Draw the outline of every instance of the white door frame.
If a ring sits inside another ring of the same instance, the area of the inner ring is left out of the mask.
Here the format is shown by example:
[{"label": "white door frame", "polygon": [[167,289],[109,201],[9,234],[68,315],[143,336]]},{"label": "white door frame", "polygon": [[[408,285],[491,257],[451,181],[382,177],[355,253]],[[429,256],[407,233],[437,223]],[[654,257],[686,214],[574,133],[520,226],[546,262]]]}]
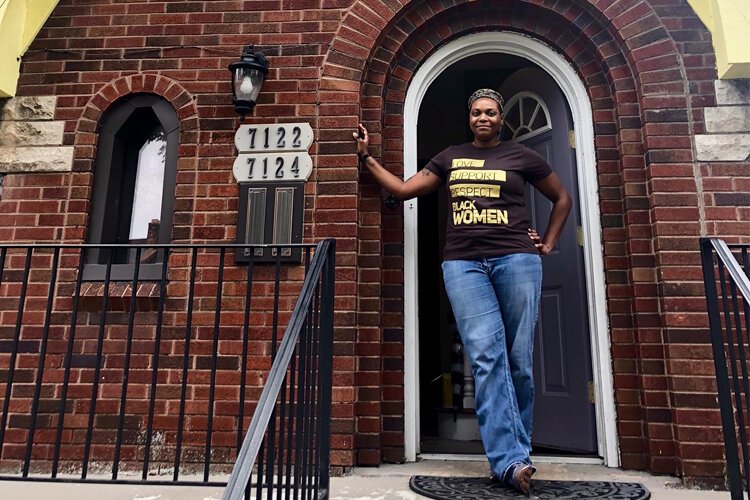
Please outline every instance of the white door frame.
[{"label": "white door frame", "polygon": [[[583,243],[594,383],[598,450],[607,466],[615,467],[619,466],[619,456],[607,310],[597,182],[592,109],[586,89],[573,67],[556,51],[536,39],[514,32],[483,32],[465,36],[451,42],[440,48],[421,65],[408,88],[404,110],[404,179],[414,175],[417,170],[417,126],[420,106],[429,87],[442,72],[455,62],[476,54],[499,53],[522,57],[535,63],[549,73],[560,87],[571,109],[575,133],[580,206],[582,219]],[[415,461],[419,451],[419,377],[418,334],[417,199],[404,203],[404,301],[405,453],[407,461]]]}]

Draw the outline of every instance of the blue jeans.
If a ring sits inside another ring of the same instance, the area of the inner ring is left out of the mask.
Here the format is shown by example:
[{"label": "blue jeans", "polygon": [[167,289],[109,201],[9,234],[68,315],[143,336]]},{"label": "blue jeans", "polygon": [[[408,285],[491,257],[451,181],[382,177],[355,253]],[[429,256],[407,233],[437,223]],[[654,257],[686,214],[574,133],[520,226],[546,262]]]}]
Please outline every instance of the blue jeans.
[{"label": "blue jeans", "polygon": [[521,462],[530,463],[534,391],[533,374],[533,356],[534,332],[538,314],[542,276],[541,258],[538,254],[518,253],[489,259],[467,260],[449,260],[442,263],[445,286],[465,349],[470,359],[475,380],[477,415],[481,436],[493,473],[502,479],[511,465]]}]

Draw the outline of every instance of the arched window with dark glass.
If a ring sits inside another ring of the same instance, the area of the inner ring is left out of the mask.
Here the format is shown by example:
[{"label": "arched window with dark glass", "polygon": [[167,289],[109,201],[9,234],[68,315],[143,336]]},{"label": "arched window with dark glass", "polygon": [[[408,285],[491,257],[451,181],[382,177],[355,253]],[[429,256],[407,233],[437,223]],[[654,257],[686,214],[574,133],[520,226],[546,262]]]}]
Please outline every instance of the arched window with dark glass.
[{"label": "arched window with dark glass", "polygon": [[[99,123],[99,139],[94,175],[94,185],[87,242],[94,244],[163,244],[171,241],[179,135],[179,119],[171,104],[159,96],[148,94],[134,94],[119,100],[108,109]],[[111,280],[132,279],[134,266],[138,252],[133,247],[120,247],[112,249],[89,249],[84,278],[91,280],[104,279],[107,265],[111,258]],[[144,247],[140,252],[139,279],[159,279],[164,252],[153,248]]]}]

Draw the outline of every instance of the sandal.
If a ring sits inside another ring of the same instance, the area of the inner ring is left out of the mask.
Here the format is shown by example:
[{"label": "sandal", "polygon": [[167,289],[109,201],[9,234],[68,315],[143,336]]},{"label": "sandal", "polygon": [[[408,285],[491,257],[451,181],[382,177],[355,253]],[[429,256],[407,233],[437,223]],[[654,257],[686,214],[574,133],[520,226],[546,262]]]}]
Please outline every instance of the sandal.
[{"label": "sandal", "polygon": [[531,464],[520,463],[513,466],[508,472],[506,476],[506,482],[515,489],[524,495],[528,497],[530,496],[531,488],[531,478],[535,470]]}]

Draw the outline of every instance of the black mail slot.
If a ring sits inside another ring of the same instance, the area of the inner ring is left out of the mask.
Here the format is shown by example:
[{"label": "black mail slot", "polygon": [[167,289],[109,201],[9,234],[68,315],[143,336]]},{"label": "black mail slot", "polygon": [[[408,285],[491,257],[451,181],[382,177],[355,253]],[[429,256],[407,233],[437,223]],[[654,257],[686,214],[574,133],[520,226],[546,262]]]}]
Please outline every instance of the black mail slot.
[{"label": "black mail slot", "polygon": [[[273,182],[265,183],[239,183],[240,190],[237,238],[237,244],[268,245],[285,245],[301,243],[304,212],[304,182]],[[252,255],[255,263],[274,263],[278,260],[288,263],[299,263],[301,259],[301,249],[295,248],[254,247],[237,249],[235,259],[237,263],[248,263]]]}]

